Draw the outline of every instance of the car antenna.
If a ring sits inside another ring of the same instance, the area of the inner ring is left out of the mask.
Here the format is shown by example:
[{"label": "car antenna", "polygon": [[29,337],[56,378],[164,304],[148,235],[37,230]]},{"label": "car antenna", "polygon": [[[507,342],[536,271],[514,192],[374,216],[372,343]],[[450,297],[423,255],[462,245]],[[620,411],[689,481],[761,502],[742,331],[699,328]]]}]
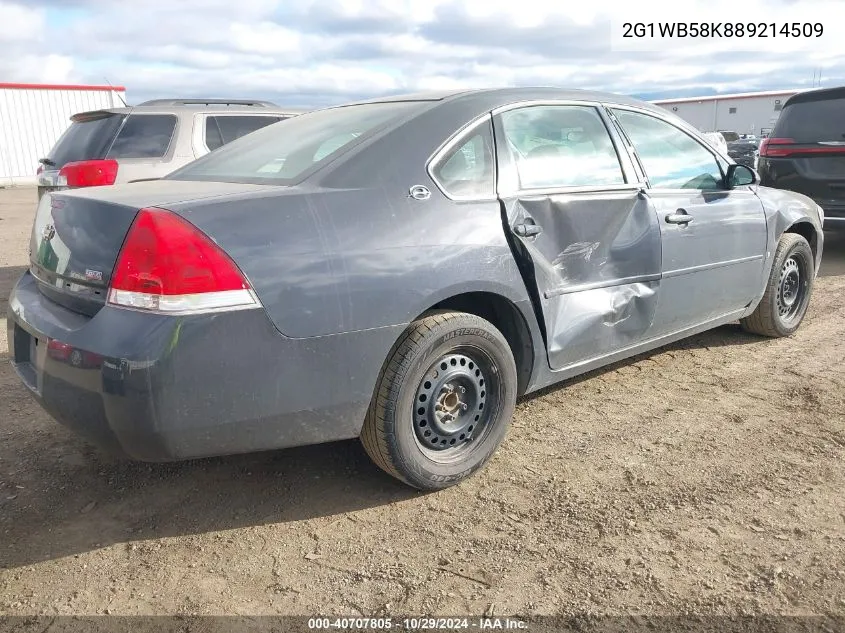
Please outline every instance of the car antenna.
[{"label": "car antenna", "polygon": [[112,88],[114,93],[117,94],[118,97],[121,101],[123,103],[124,107],[128,107],[128,105],[119,92],[114,89],[114,87],[108,79],[107,77],[103,77],[108,85]]}]

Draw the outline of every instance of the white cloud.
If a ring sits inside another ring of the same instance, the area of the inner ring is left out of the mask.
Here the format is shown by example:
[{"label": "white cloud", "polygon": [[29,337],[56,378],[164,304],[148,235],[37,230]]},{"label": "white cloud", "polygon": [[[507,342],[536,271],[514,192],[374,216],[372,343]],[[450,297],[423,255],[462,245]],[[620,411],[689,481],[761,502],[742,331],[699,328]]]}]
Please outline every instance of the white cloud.
[{"label": "white cloud", "polygon": [[0,1],[0,42],[6,44],[37,39],[43,30],[45,20],[43,9],[32,9],[21,5],[8,2]]},{"label": "white cloud", "polygon": [[0,76],[3,81],[42,83],[61,83],[68,82],[74,74],[74,59],[70,56],[45,51],[43,43],[46,30],[46,14],[43,8],[32,8],[0,0]]},{"label": "white cloud", "polygon": [[[30,0],[26,3],[0,0],[0,73],[14,81],[103,81],[103,76],[127,86],[130,100],[176,95],[264,97],[295,105],[320,105],[389,92],[528,84],[602,88],[618,92],[682,94],[711,89],[740,91],[808,85],[819,67],[828,82],[845,81],[845,54],[838,45],[845,33],[832,0],[698,0],[670,3],[658,0],[551,3],[544,0],[324,0],[150,0],[132,5],[85,0]],[[779,38],[755,41],[756,52],[742,52],[740,42],[726,38],[649,44],[648,52],[618,51],[621,40],[611,40],[611,27],[628,16],[640,22],[677,21],[819,22],[824,26],[823,38]]]}]

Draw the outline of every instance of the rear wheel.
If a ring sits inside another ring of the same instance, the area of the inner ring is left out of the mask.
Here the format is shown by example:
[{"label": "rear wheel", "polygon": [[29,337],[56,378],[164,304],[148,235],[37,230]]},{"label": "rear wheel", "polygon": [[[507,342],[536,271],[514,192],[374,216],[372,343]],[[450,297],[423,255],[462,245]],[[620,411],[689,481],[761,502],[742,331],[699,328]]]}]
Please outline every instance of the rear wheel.
[{"label": "rear wheel", "polygon": [[807,311],[815,278],[815,270],[813,253],[807,241],[803,236],[792,233],[785,233],[781,238],[778,244],[771,273],[763,298],[753,313],[741,321],[743,328],[751,332],[772,337],[781,337],[790,335],[797,330]]},{"label": "rear wheel", "polygon": [[427,315],[413,323],[394,346],[385,362],[362,432],[362,443],[373,461],[389,474],[416,488],[429,490],[448,487],[468,477],[487,462],[504,437],[514,410],[517,382],[514,358],[506,339],[491,323],[477,316],[459,312],[439,311]]}]

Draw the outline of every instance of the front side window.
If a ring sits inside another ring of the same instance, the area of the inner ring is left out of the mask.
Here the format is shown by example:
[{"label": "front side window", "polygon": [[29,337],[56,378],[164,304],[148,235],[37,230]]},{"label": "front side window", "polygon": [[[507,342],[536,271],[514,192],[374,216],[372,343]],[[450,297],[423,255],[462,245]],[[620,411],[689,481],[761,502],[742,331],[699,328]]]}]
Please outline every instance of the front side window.
[{"label": "front side window", "polygon": [[487,198],[495,196],[493,156],[493,138],[489,122],[485,122],[474,128],[458,141],[452,149],[441,157],[432,166],[431,173],[442,189],[452,197],[470,199]]},{"label": "front side window", "polygon": [[651,188],[668,189],[719,190],[723,188],[723,175],[714,155],[703,145],[674,125],[649,115],[625,110],[614,110],[614,114],[632,143],[639,157],[650,183]]},{"label": "front side window", "polygon": [[506,142],[516,165],[521,189],[617,185],[624,184],[625,180],[617,153],[603,121],[595,108],[588,106],[532,106],[503,112],[500,116]]},{"label": "front side window", "polygon": [[231,142],[168,175],[167,179],[212,181],[283,185],[295,183],[312,169],[331,160],[341,152],[375,134],[385,126],[392,124],[427,106],[427,102],[408,101],[361,104],[314,111],[286,119],[275,125],[269,125]]},{"label": "front side window", "polygon": [[150,115],[134,114],[128,116],[109,152],[107,158],[123,159],[128,158],[161,158],[166,154],[171,142],[177,123],[177,118],[172,115]]}]

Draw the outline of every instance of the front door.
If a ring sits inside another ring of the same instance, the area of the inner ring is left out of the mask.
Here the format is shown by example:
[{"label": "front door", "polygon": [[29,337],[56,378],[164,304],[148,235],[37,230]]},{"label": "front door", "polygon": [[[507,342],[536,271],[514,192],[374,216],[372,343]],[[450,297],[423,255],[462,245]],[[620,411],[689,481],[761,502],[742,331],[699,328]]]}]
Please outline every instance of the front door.
[{"label": "front door", "polygon": [[613,115],[631,142],[644,169],[648,183],[647,194],[654,206],[659,223],[662,243],[661,302],[652,333],[659,337],[721,317],[746,307],[759,292],[763,279],[763,268],[767,242],[767,227],[763,206],[750,187],[730,189],[725,186],[724,175],[727,162],[717,157],[709,148],[670,122],[640,111],[613,108]]},{"label": "front door", "polygon": [[661,268],[660,229],[649,201],[644,197],[627,153],[617,152],[618,138],[616,132],[609,132],[608,121],[597,106],[576,104],[546,105],[535,104],[507,110],[494,116],[499,166],[499,195],[514,251],[545,328],[549,365],[556,371],[633,346],[649,337],[658,304]]}]

